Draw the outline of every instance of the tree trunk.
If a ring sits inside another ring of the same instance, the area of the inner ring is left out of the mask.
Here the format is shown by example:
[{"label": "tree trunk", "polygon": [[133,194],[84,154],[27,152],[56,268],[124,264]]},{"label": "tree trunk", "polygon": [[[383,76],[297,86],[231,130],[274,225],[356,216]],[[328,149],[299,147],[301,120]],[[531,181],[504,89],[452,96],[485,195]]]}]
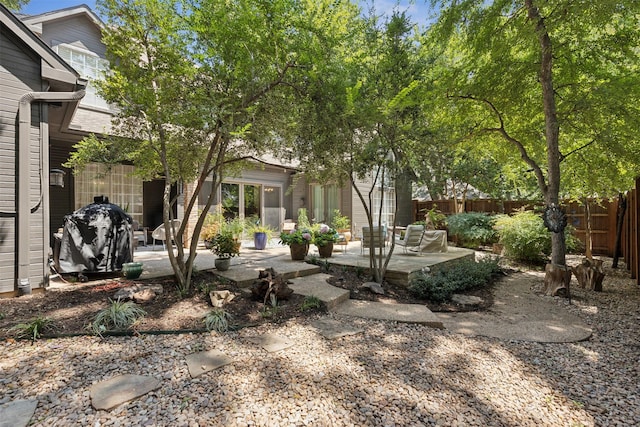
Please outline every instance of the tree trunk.
[{"label": "tree trunk", "polygon": [[602,260],[596,260],[585,258],[580,265],[576,267],[572,267],[573,274],[575,275],[581,288],[585,288],[600,292],[602,291],[602,283],[605,276],[602,265],[603,264]]},{"label": "tree trunk", "polygon": [[592,248],[593,244],[592,240],[591,217],[590,204],[588,198],[585,198],[584,207],[585,205],[585,215],[584,213],[585,220],[585,255],[587,259],[592,259]]},{"label": "tree trunk", "polygon": [[547,264],[545,268],[544,289],[544,295],[555,296],[562,294],[565,296],[570,298],[570,286],[569,288],[572,272],[566,265]]},{"label": "tree trunk", "polygon": [[615,239],[613,259],[612,268],[617,268],[620,255],[621,240],[624,218],[626,212],[627,204],[627,198],[621,193],[619,193],[618,200],[616,222],[616,235]]},{"label": "tree trunk", "polygon": [[412,179],[413,173],[409,170],[405,170],[400,173],[395,182],[395,188],[397,204],[397,213],[396,224],[400,226],[408,226],[412,221]]}]

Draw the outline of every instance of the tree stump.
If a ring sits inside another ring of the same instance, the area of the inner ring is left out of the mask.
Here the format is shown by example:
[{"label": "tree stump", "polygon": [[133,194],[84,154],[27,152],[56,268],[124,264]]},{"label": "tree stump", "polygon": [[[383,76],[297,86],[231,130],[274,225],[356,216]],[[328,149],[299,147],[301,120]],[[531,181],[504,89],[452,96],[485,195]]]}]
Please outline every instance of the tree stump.
[{"label": "tree stump", "polygon": [[279,300],[287,300],[293,292],[293,290],[287,286],[290,282],[281,275],[275,272],[274,268],[268,268],[265,270],[260,270],[258,278],[251,287],[252,296],[256,299],[263,301],[266,305],[270,298],[270,295],[274,295]]},{"label": "tree stump", "polygon": [[572,272],[570,268],[564,265],[554,264],[547,264],[545,267],[544,290],[544,294],[550,296],[556,296],[562,293],[565,296],[570,297],[570,290],[569,286],[571,278]]},{"label": "tree stump", "polygon": [[585,258],[580,265],[571,268],[581,288],[586,288],[593,291],[602,292],[602,283],[605,276],[603,269],[603,261]]}]

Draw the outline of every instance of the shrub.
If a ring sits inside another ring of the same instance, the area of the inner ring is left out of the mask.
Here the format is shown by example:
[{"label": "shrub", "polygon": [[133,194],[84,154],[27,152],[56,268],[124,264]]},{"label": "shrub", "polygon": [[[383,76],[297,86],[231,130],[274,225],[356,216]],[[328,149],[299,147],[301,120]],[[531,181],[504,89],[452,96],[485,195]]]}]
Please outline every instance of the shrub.
[{"label": "shrub", "polygon": [[[495,227],[499,235],[499,242],[504,245],[505,255],[510,258],[520,261],[529,262],[544,262],[551,252],[551,233],[544,225],[542,217],[531,211],[523,211],[511,216],[498,216],[495,222]],[[567,251],[573,251],[581,245],[579,239],[573,234],[574,228],[569,225],[565,230],[565,240]]]},{"label": "shrub", "polygon": [[39,338],[40,338],[43,332],[51,332],[55,330],[54,321],[47,317],[38,316],[38,317],[26,323],[19,324],[11,328],[17,338],[21,339],[25,338],[29,338],[34,341]]},{"label": "shrub", "polygon": [[493,258],[485,258],[478,262],[471,260],[463,260],[453,265],[448,269],[439,271],[433,274],[421,274],[409,284],[409,290],[421,299],[426,299],[433,302],[444,302],[450,300],[452,294],[466,290],[485,286],[489,284],[493,275],[497,273],[501,270],[498,264],[498,260]]},{"label": "shrub", "polygon": [[131,301],[121,302],[119,299],[115,301],[109,300],[111,305],[97,313],[93,321],[88,327],[94,334],[99,335],[107,331],[115,331],[126,330],[133,326],[137,321],[145,316],[146,312],[141,308]]},{"label": "shrub", "polygon": [[230,313],[221,308],[215,308],[208,313],[207,313],[203,320],[206,328],[208,331],[214,330],[219,332],[223,332],[227,331],[229,326],[228,321],[233,317]]},{"label": "shrub", "polygon": [[469,213],[461,213],[449,216],[447,219],[447,226],[449,234],[457,237],[460,245],[464,247],[475,248],[479,246],[494,243],[497,239],[497,233],[493,226],[496,218],[484,213],[474,212]]}]

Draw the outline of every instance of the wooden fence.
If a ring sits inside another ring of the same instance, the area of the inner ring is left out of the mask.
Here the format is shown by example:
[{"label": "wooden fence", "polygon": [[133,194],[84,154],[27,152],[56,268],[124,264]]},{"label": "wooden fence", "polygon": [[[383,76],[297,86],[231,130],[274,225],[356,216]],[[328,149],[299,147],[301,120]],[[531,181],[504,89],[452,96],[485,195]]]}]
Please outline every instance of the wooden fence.
[{"label": "wooden fence", "polygon": [[[464,206],[458,201],[457,210],[455,200],[441,200],[421,202],[413,201],[413,220],[423,220],[426,212],[434,208],[448,216],[458,212],[512,213],[522,209],[543,209],[543,203],[536,203],[529,201],[505,201],[490,199],[473,199],[464,202]],[[591,230],[594,255],[613,256],[615,249],[616,227],[616,220],[618,208],[618,200],[614,199],[590,204],[591,214]],[[640,245],[640,236],[638,226],[640,211],[640,201],[637,194],[637,190],[640,186],[640,177],[636,182],[635,188],[627,192],[627,209],[624,218],[620,246],[620,254],[627,267],[631,272],[631,277],[638,279],[639,264],[638,249]],[[567,202],[562,206],[568,217],[568,221],[576,230],[576,235],[584,244],[586,223],[585,208],[583,203]]]}]

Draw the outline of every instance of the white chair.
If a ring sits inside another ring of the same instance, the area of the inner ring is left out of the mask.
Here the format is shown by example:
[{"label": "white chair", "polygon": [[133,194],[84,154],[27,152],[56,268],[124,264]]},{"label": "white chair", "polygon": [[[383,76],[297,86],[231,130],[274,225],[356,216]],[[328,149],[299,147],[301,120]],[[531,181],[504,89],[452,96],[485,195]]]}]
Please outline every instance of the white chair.
[{"label": "white chair", "polygon": [[371,230],[367,225],[362,228],[361,254],[364,254],[364,249],[374,250],[378,249],[382,249],[385,254],[386,252],[386,227],[380,227],[374,226]]},{"label": "white chair", "polygon": [[[166,249],[166,241],[167,239],[164,224],[159,225],[152,233],[153,245],[153,250],[155,250],[155,241],[158,240],[162,241],[163,245],[163,249]],[[169,222],[172,229],[173,235],[175,235],[180,227],[182,221],[175,219]]]},{"label": "white chair", "polygon": [[407,226],[403,239],[395,239],[395,244],[402,247],[405,254],[406,254],[408,249],[411,248],[419,247],[421,243],[424,232],[424,225],[414,224]]}]

